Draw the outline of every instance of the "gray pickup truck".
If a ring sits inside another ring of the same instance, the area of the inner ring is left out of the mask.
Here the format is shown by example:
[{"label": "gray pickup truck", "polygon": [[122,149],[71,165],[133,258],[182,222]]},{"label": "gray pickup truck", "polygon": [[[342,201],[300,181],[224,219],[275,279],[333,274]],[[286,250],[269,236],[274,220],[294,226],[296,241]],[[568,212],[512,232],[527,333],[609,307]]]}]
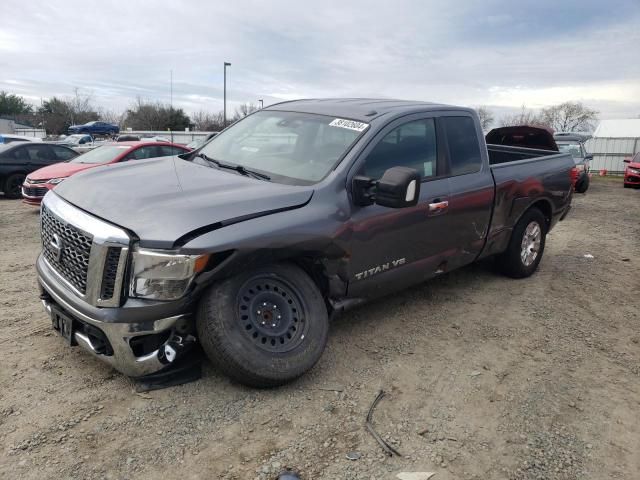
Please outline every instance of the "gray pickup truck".
[{"label": "gray pickup truck", "polygon": [[46,195],[41,208],[42,252],[36,263],[42,299],[55,327],[71,345],[78,345],[128,376],[141,379],[176,368],[182,358],[201,348],[220,370],[243,384],[259,387],[280,385],[301,376],[319,360],[327,341],[330,318],[343,310],[493,255],[502,272],[517,279],[534,273],[544,253],[546,234],[570,211],[572,155],[517,147],[486,145],[476,113],[471,109],[419,102],[365,99],[323,99],[286,102],[264,108],[231,126],[197,150],[182,156],[96,168],[71,178]]}]

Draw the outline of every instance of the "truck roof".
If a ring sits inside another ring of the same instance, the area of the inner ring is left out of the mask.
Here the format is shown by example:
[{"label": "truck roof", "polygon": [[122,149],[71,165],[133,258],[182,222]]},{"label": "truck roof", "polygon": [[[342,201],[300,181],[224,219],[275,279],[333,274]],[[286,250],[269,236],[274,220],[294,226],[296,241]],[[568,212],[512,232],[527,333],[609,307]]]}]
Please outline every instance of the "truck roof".
[{"label": "truck roof", "polygon": [[264,108],[270,110],[293,111],[341,117],[369,123],[374,119],[384,116],[400,116],[412,113],[441,110],[458,110],[471,113],[472,109],[429,102],[391,99],[361,98],[327,98],[325,99],[305,99],[281,102]]}]

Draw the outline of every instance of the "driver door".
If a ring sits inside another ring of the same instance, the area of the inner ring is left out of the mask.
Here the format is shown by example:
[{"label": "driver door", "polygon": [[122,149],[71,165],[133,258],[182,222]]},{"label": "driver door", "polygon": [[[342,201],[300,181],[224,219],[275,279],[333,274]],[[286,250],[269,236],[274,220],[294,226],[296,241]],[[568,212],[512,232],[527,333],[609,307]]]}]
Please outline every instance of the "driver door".
[{"label": "driver door", "polygon": [[362,207],[354,205],[351,213],[352,231],[352,246],[348,295],[355,297],[374,297],[421,281],[436,275],[447,256],[450,245],[447,233],[448,217],[449,184],[446,172],[447,166],[443,138],[437,127],[436,117],[421,114],[409,116],[395,121],[380,132],[355,165],[354,175],[363,175],[373,179],[379,179],[387,169],[396,166],[404,166],[417,170],[422,178],[418,204],[413,207],[395,209],[380,206],[376,204]]}]

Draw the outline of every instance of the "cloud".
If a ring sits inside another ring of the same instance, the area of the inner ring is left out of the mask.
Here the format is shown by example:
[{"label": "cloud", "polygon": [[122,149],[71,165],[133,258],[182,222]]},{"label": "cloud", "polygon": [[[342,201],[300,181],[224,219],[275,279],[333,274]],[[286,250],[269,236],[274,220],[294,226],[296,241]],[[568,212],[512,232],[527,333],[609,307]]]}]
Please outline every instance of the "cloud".
[{"label": "cloud", "polygon": [[468,105],[486,104],[509,109],[525,104],[538,107],[564,100],[581,100],[598,106],[604,119],[612,115],[635,116],[640,113],[638,46],[640,42],[640,4],[635,0],[612,0],[608,2],[585,0],[544,0],[513,2],[506,0],[445,2],[411,0],[391,2],[345,1],[301,2],[292,0],[268,2],[236,0],[232,2],[118,1],[68,1],[58,5],[51,2],[4,0],[2,17],[12,20],[0,23],[0,88],[23,95],[35,102],[53,95],[71,95],[76,87],[93,95],[96,103],[111,109],[125,109],[137,96],[169,102],[169,70],[173,70],[173,102],[189,111],[222,109],[222,63],[229,60],[228,93],[231,106],[264,98],[265,104],[299,97],[374,96],[408,98]]}]

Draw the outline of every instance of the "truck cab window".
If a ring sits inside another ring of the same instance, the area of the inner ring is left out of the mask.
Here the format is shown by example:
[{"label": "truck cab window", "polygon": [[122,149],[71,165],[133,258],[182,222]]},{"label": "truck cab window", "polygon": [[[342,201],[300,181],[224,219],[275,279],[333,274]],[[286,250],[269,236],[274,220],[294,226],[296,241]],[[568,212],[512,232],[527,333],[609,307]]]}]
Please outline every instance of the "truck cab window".
[{"label": "truck cab window", "polygon": [[471,117],[461,116],[459,117],[443,117],[442,120],[444,124],[449,148],[451,175],[454,176],[477,172],[481,170],[482,160],[479,144],[479,139],[475,127],[474,121]]},{"label": "truck cab window", "polygon": [[404,166],[417,170],[423,178],[436,176],[437,148],[435,125],[434,119],[428,118],[409,122],[399,126],[390,132],[378,143],[367,157],[361,174],[376,179],[380,178],[387,169],[397,166]]}]

